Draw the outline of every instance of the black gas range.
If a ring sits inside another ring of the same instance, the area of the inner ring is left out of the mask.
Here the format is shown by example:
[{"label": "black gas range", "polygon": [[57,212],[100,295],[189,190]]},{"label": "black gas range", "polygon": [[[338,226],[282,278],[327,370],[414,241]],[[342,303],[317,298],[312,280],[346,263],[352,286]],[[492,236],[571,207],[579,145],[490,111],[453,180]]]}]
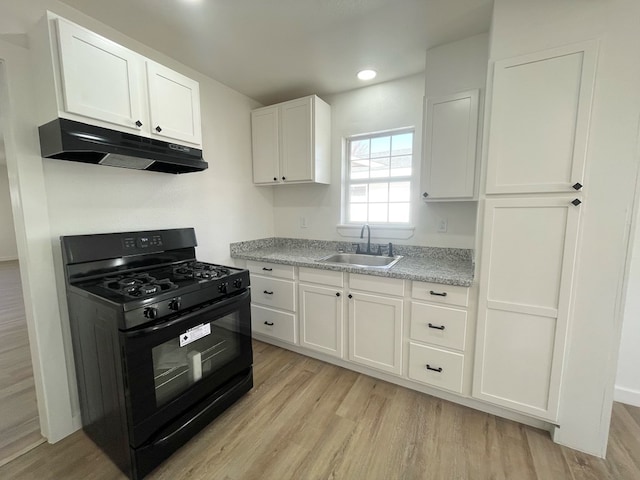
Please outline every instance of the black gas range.
[{"label": "black gas range", "polygon": [[69,311],[83,428],[125,473],[135,479],[143,477],[252,387],[252,360],[249,274],[247,270],[198,261],[195,256],[196,238],[194,228],[72,236],[61,237]]}]

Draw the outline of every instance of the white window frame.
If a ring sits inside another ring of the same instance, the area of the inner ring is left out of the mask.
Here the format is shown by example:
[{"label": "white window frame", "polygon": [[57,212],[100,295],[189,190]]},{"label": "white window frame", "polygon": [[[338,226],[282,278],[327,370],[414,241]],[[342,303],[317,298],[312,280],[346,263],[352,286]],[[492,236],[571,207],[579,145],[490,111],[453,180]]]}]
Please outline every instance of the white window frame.
[{"label": "white window frame", "polygon": [[[409,182],[410,186],[409,205],[409,218],[407,222],[365,222],[377,229],[387,230],[387,235],[390,239],[397,237],[389,233],[394,230],[399,232],[401,236],[397,238],[410,238],[405,236],[400,232],[405,231],[412,237],[414,229],[412,222],[412,195],[415,184],[414,180],[416,174],[415,155],[416,132],[415,127],[404,127],[396,129],[364,134],[352,135],[344,139],[344,149],[343,162],[344,172],[342,186],[343,193],[342,198],[341,212],[342,224],[338,226],[338,231],[345,236],[352,236],[349,231],[356,227],[361,227],[364,222],[353,222],[349,220],[349,197],[350,187],[352,183],[392,183]],[[406,176],[360,179],[352,180],[350,174],[350,145],[352,141],[404,134],[407,133],[412,133],[411,175]]]}]

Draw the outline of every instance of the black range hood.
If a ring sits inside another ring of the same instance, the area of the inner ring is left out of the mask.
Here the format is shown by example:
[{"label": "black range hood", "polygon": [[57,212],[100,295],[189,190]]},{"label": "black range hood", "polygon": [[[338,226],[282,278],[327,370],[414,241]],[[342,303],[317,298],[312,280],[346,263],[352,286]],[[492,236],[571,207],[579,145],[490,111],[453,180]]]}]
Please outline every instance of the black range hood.
[{"label": "black range hood", "polygon": [[202,151],[198,149],[86,124],[62,118],[59,118],[39,127],[40,142],[42,156],[48,158],[119,167],[176,174],[201,171],[208,168],[208,164],[202,158]]}]

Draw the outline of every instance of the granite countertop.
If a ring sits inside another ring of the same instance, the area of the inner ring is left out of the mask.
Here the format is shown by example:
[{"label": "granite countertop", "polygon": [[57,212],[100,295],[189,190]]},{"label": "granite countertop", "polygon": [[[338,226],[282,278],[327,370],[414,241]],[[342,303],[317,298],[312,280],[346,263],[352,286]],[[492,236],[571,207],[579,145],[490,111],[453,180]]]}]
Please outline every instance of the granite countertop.
[{"label": "granite countertop", "polygon": [[[353,248],[351,242],[341,242],[278,238],[270,238],[230,244],[232,258],[298,266],[378,276],[462,286],[471,286],[474,269],[471,250],[459,249],[394,245],[394,254],[404,256],[399,262],[389,269],[368,268],[342,264],[318,262],[318,260],[341,251],[352,252]],[[372,244],[372,250],[377,249],[377,244]]]}]

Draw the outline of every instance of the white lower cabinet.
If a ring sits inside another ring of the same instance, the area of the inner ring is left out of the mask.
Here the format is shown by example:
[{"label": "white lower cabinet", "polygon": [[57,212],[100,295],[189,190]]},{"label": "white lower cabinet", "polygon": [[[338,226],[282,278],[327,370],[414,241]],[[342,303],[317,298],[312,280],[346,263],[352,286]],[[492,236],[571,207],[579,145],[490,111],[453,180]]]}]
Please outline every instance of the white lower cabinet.
[{"label": "white lower cabinet", "polygon": [[409,346],[409,362],[408,375],[410,379],[462,394],[463,380],[464,356],[461,354],[419,344],[410,341]]},{"label": "white lower cabinet", "polygon": [[566,345],[572,281],[576,252],[580,206],[572,203],[573,197],[557,196],[542,198],[511,198],[487,199],[485,204],[484,235],[481,263],[480,290],[473,389],[474,397],[523,413],[553,421],[557,419],[562,371]]},{"label": "white lower cabinet", "polygon": [[403,299],[360,293],[351,291],[348,296],[349,324],[349,360],[364,365],[380,370],[398,375],[402,373],[402,348],[403,338],[402,329]]},{"label": "white lower cabinet", "polygon": [[343,336],[344,324],[343,320],[344,302],[344,297],[342,289],[299,284],[300,345],[310,349],[343,359]]},{"label": "white lower cabinet", "polygon": [[252,322],[252,330],[257,333],[278,339],[290,343],[297,343],[297,339],[298,335],[296,323],[296,318],[294,313],[284,312],[252,304],[251,308]]},{"label": "white lower cabinet", "polygon": [[298,328],[296,316],[296,287],[294,267],[260,262],[248,262],[247,266],[251,273],[251,289],[252,303],[251,307],[252,323],[252,331],[260,335],[270,337],[290,343],[298,344]]},{"label": "white lower cabinet", "polygon": [[353,274],[306,267],[297,268],[258,262],[247,262],[251,274],[253,331],[262,340],[274,339],[274,343],[285,346],[282,342],[297,345],[293,350],[313,356],[319,352],[324,360],[347,367],[364,366],[371,376],[389,374],[421,391],[427,386],[465,396],[469,395],[473,355],[467,351],[474,344],[468,339],[474,335],[473,324],[469,325],[471,314],[476,308],[470,304],[470,288],[390,278],[373,275]]}]

